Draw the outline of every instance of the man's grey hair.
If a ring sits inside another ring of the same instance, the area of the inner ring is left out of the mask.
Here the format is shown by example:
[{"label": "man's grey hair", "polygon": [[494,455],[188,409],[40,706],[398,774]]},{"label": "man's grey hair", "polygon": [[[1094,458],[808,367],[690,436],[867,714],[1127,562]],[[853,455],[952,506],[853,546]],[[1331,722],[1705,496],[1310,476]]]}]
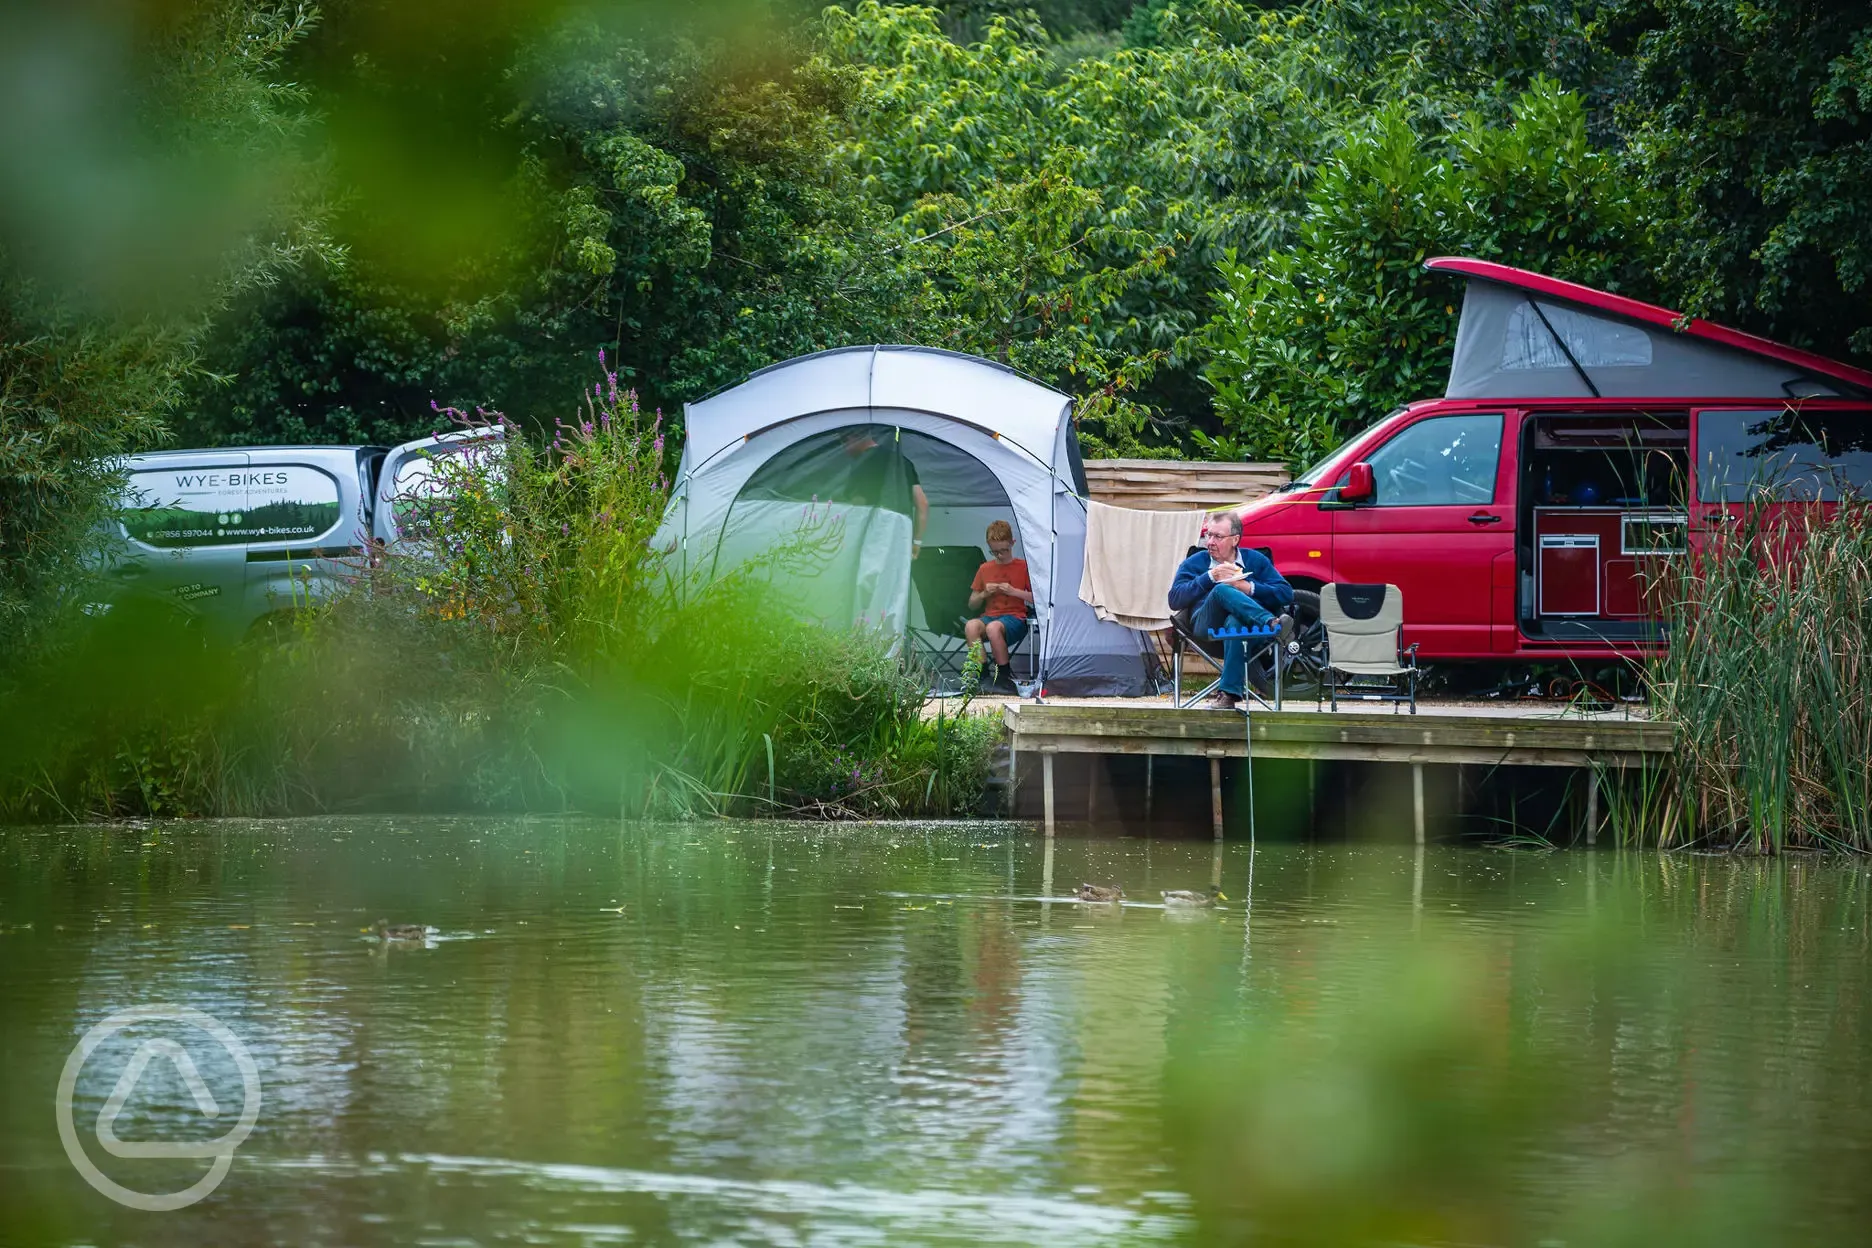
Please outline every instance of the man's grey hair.
[{"label": "man's grey hair", "polygon": [[1231,534],[1239,536],[1242,531],[1242,522],[1239,513],[1231,509],[1210,514],[1206,519],[1207,524],[1224,523]]}]

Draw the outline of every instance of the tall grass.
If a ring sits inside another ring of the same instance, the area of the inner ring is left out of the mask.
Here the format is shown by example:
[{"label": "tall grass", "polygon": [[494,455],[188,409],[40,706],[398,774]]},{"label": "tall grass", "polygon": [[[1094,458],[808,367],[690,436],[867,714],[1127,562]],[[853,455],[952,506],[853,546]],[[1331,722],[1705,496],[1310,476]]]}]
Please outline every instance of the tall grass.
[{"label": "tall grass", "polygon": [[[788,616],[763,576],[789,560],[678,593],[652,540],[668,495],[661,424],[609,375],[587,396],[581,419],[541,439],[496,416],[506,440],[462,444],[395,503],[412,539],[358,568],[351,590],[302,613],[287,636],[214,651],[173,620],[119,611],[13,682],[0,701],[0,818],[64,818],[132,814],[282,814],[339,809],[575,809],[651,816],[766,812],[827,817],[968,813],[981,799],[996,731],[988,716],[924,720],[925,676],[904,665],[890,636],[829,629]],[[807,533],[795,561],[838,535]]]},{"label": "tall grass", "polygon": [[1811,504],[1738,508],[1739,522],[1716,529],[1697,554],[1681,561],[1661,588],[1671,635],[1668,651],[1652,662],[1647,673],[1657,714],[1679,728],[1676,755],[1663,775],[1629,779],[1614,790],[1613,826],[1623,840],[1667,847],[1703,842],[1773,853],[1789,847],[1830,847],[1872,851],[1872,502],[1850,497],[1836,506]]}]

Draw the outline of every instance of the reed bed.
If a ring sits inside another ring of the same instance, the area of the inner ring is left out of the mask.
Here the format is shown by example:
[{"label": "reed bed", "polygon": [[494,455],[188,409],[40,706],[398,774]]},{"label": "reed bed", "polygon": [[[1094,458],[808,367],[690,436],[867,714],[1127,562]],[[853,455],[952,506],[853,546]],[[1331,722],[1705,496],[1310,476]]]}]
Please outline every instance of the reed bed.
[{"label": "reed bed", "polygon": [[1829,848],[1872,852],[1872,503],[1851,496],[1841,503],[1738,507],[1734,523],[1720,526],[1657,585],[1671,634],[1668,650],[1650,663],[1646,674],[1656,714],[1679,726],[1679,748],[1671,766],[1659,773],[1621,778],[1613,788],[1612,829],[1622,842],[1667,848],[1701,844],[1773,853],[1792,848]]}]

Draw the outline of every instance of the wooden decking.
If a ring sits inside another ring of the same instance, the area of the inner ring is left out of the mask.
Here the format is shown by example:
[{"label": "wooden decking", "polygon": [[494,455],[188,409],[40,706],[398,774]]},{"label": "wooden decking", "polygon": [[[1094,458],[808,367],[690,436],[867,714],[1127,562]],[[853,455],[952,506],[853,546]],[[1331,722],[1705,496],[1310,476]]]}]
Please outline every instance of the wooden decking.
[{"label": "wooden decking", "polygon": [[1496,707],[1420,705],[1418,714],[1367,709],[1320,711],[1290,703],[1280,712],[1257,710],[1248,715],[1205,709],[1172,709],[1167,702],[1137,704],[1091,701],[1050,700],[1044,704],[1009,702],[1001,710],[1015,750],[1023,752],[1115,753],[1237,758],[1250,755],[1268,758],[1345,760],[1394,763],[1638,767],[1668,755],[1675,745],[1672,727],[1646,719],[1614,713],[1591,714],[1509,704]]},{"label": "wooden decking", "polygon": [[[1211,810],[1216,837],[1223,836],[1222,767],[1225,760],[1243,757],[1409,764],[1413,773],[1415,831],[1420,843],[1425,835],[1424,767],[1445,765],[1534,766],[1585,769],[1587,782],[1585,834],[1589,843],[1597,837],[1600,770],[1647,767],[1668,758],[1675,746],[1675,730],[1636,711],[1585,712],[1562,703],[1421,703],[1415,716],[1401,709],[1315,709],[1310,702],[1289,702],[1282,711],[1255,709],[1248,713],[1196,708],[1176,709],[1163,699],[1049,699],[1044,703],[994,699],[1009,735],[1010,784],[1019,776],[1021,755],[1039,755],[1047,835],[1055,826],[1054,759],[1061,754],[1207,757],[1210,763]],[[932,702],[932,714],[954,705]]]}]

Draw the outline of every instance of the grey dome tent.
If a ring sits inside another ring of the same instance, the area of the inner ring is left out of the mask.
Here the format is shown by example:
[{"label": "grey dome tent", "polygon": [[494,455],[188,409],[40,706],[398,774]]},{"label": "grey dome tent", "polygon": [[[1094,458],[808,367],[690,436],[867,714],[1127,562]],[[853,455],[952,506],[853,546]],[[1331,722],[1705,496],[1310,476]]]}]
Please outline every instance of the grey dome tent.
[{"label": "grey dome tent", "polygon": [[911,553],[919,484],[929,504],[925,548],[984,547],[984,529],[993,518],[1008,519],[1033,582],[1040,678],[1055,694],[1137,696],[1150,692],[1149,652],[1138,633],[1099,618],[1078,596],[1087,527],[1083,480],[1069,397],[996,362],[940,349],[879,345],[830,350],[781,362],[685,408],[685,440],[672,498],[657,539],[682,585],[695,587],[734,573],[757,576],[804,614],[837,628],[863,623],[898,633],[929,622],[913,583]]}]

